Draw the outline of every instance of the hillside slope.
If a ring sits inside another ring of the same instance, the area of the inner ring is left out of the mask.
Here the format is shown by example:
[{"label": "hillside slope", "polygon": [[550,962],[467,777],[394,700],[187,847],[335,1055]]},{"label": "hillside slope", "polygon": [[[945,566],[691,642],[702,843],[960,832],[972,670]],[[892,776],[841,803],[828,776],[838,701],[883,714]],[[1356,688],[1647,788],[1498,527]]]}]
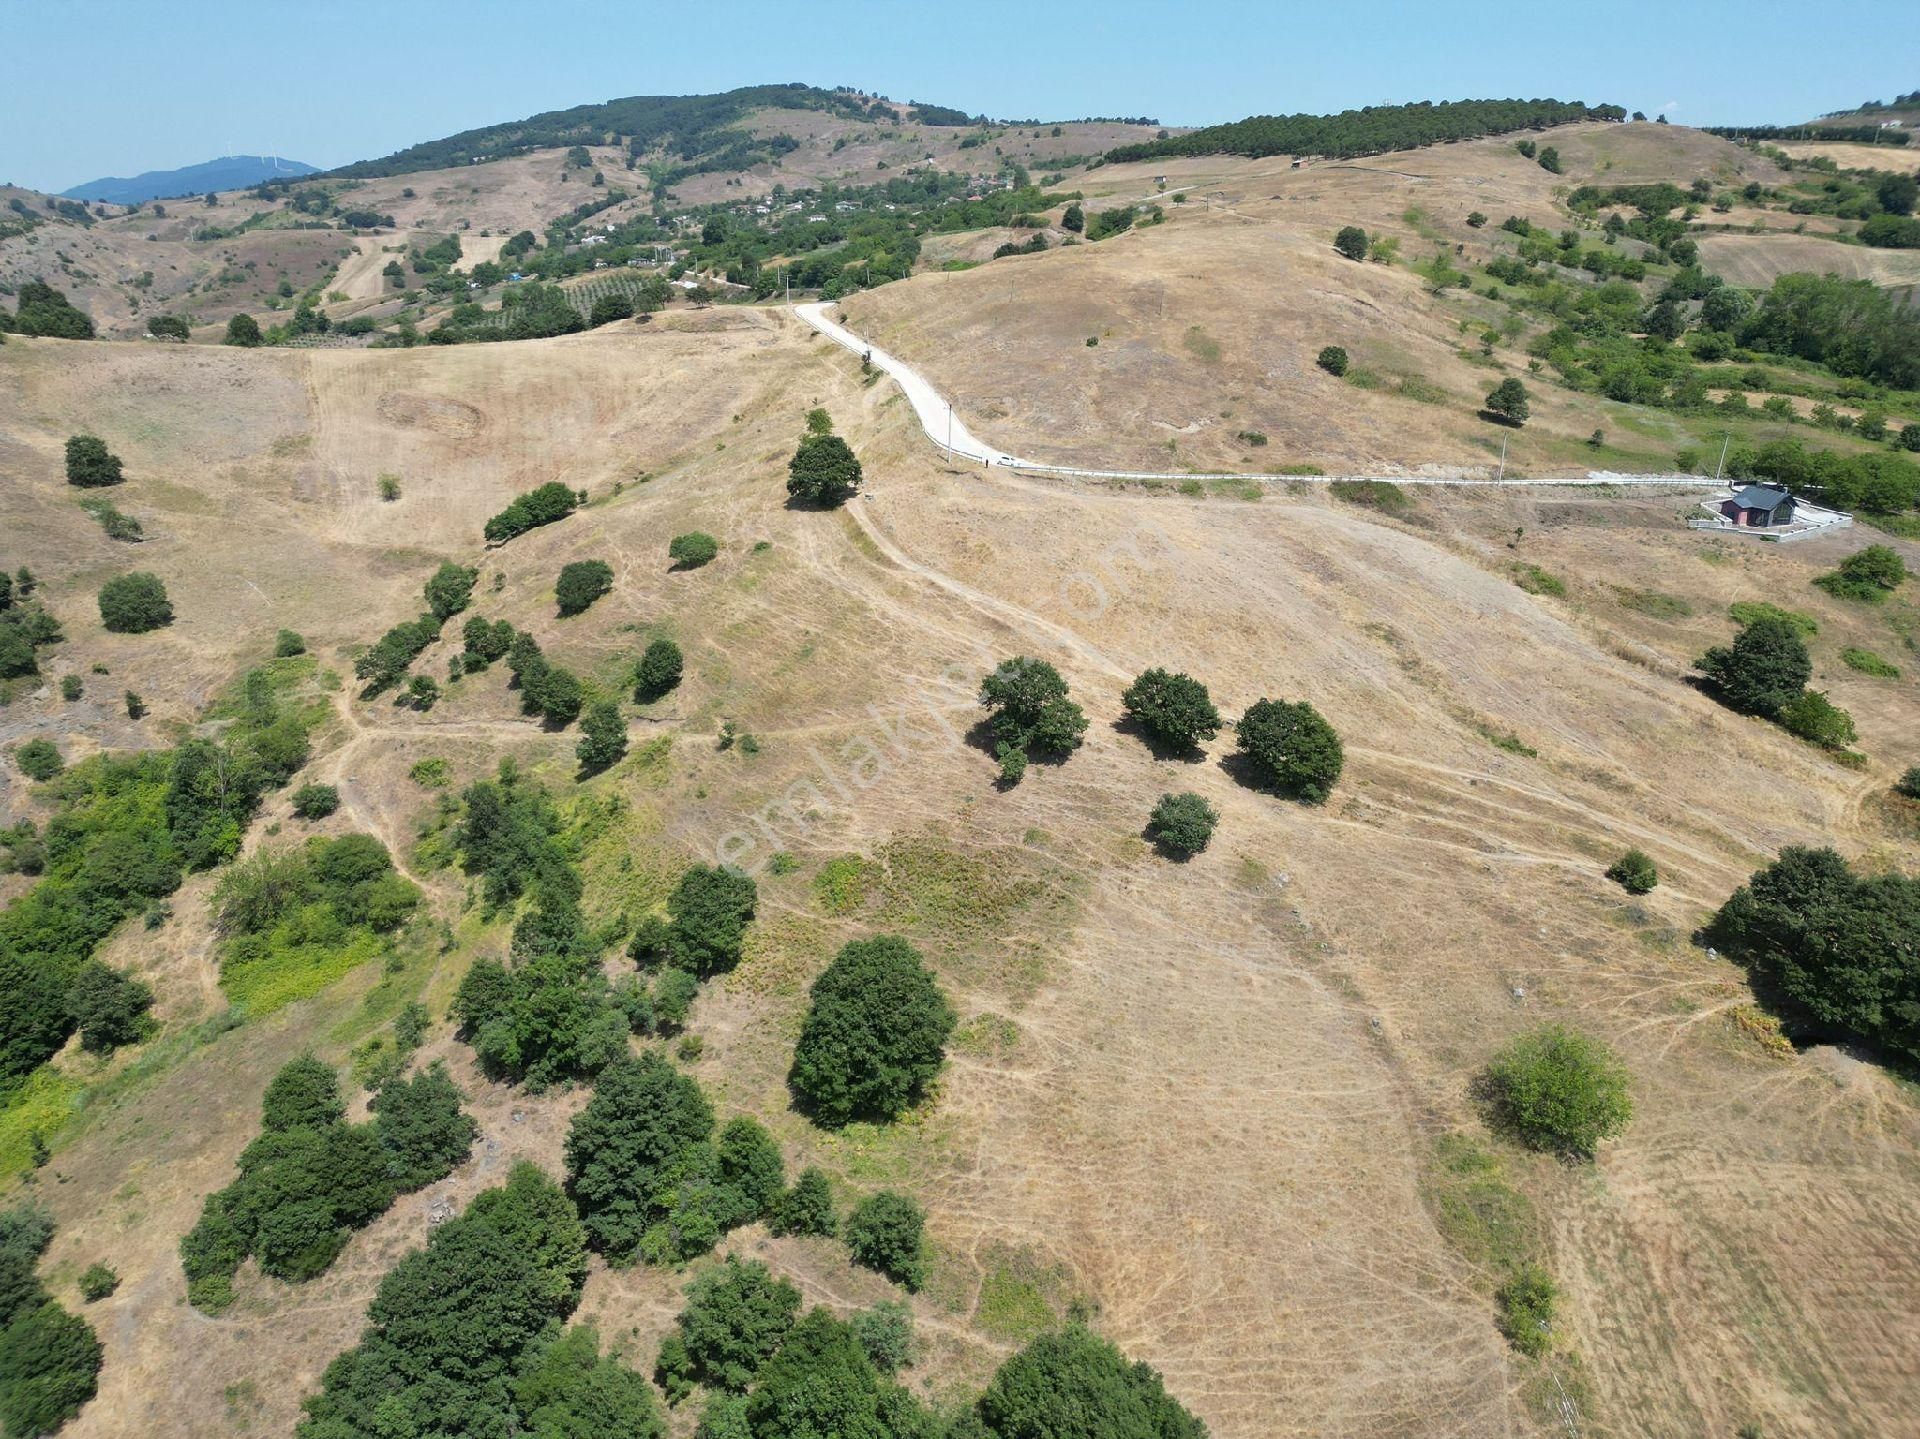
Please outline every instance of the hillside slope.
[{"label": "hillside slope", "polygon": [[[1309,495],[1245,502],[1034,483],[938,466],[895,392],[778,312],[742,311],[551,341],[436,351],[235,353],[17,340],[0,349],[0,560],[31,558],[68,633],[55,672],[101,664],[156,703],[143,728],[39,692],[0,712],[7,736],[56,732],[75,748],[151,743],[289,624],[332,666],[418,608],[418,584],[443,556],[481,566],[475,611],[512,620],[590,682],[616,688],[647,636],[670,632],[690,657],[683,689],[630,720],[636,754],[580,793],[624,802],[582,854],[592,914],[656,900],[681,863],[725,853],[761,871],[762,903],[745,963],[695,1009],[701,1082],[856,1192],[897,1183],[928,1205],[936,1272],[914,1306],[925,1349],[908,1382],[938,1397],[977,1383],[1035,1321],[1076,1301],[1225,1439],[1314,1434],[1563,1433],[1546,1374],[1513,1358],[1492,1324],[1491,1273],[1451,1243],[1435,1143],[1477,1125],[1470,1078],[1502,1039],[1551,1018],[1612,1040],[1632,1067],[1639,1120],[1589,1171],[1506,1155],[1543,1219],[1577,1358],[1553,1371],[1596,1434],[1896,1432],[1920,1399],[1899,1337],[1920,1325],[1920,1124],[1911,1098],[1882,1074],[1828,1050],[1780,1058],[1745,1036],[1741,976],[1685,939],[1735,884],[1781,844],[1834,842],[1853,855],[1912,866],[1915,843],[1882,822],[1873,798],[1920,750],[1909,681],[1868,680],[1834,660],[1842,643],[1889,645],[1885,618],[1834,602],[1806,582],[1857,539],[1735,548],[1679,529],[1688,500],[1433,497],[1394,523]],[[359,972],[322,996],[179,1053],[74,1120],[39,1191],[63,1219],[49,1273],[112,1262],[123,1288],[89,1311],[108,1349],[102,1392],[68,1434],[285,1432],[328,1358],[353,1339],[379,1274],[427,1233],[434,1201],[460,1202],[524,1155],[553,1168],[580,1091],[531,1095],[486,1081],[441,1024],[423,1057],[448,1059],[483,1128],[473,1161],[361,1232],[324,1279],[292,1287],[244,1271],[237,1308],[213,1321],[186,1306],[174,1244],[248,1137],[266,1075],[307,1046],[339,1060],[396,997]],[[807,985],[845,938],[894,929],[916,939],[957,1001],[963,1032],[936,1098],[911,1124],[830,1137],[793,1114],[783,1078]],[[571,800],[573,737],[522,718],[498,671],[463,680],[427,715],[341,693],[310,772],[342,786],[346,822],[406,845],[437,805],[409,770],[439,757],[455,790],[510,755]],[[1201,675],[1229,715],[1263,695],[1311,698],[1345,735],[1349,768],[1330,805],[1305,809],[1237,784],[1222,739],[1201,762],[1161,761],[1117,725],[1123,683],[1151,663]],[[1857,714],[1871,767],[1858,773],[1705,699],[1685,678],[1691,656],[1728,635],[1727,603],[1772,597],[1818,617],[1817,683]],[[1058,663],[1093,722],[1084,750],[1002,792],[970,730],[979,674],[1023,651]],[[178,921],[113,949],[156,981],[169,1034],[220,1007],[198,889],[177,897]],[[782,478],[803,410],[824,405],[866,462],[871,491],[838,513],[788,508]],[[687,1276],[645,1266],[592,1274],[582,1312],[646,1363]],[[157,537],[135,550],[103,539],[58,476],[59,445],[82,425],[110,440],[131,478],[113,497]],[[416,862],[450,938],[400,972],[440,1016],[465,965],[506,942],[468,910],[461,878]],[[748,1229],[730,1240],[844,1312],[886,1292],[827,1246]],[[137,563],[165,577],[181,618],[152,637],[103,636],[89,610],[99,578]],[[1186,865],[1158,858],[1138,834],[1155,796],[1199,790],[1224,814],[1212,849]],[[575,518],[485,552],[478,524],[511,493],[556,477],[594,498]],[[616,588],[584,617],[557,619],[550,587],[563,562],[607,559]],[[1600,873],[1629,844],[1659,860],[1661,888],[1629,902]],[[668,569],[667,538],[697,527],[722,539],[721,559],[690,574]],[[824,907],[814,876],[847,853],[868,861],[851,907]],[[1181,236],[1180,225],[1054,259],[1102,263]],[[1169,335],[1198,291],[1174,264],[1138,282],[1176,298]],[[1510,580],[1520,562],[1564,576],[1566,600],[1532,597]],[[1266,174],[1209,224],[1258,225]],[[978,272],[892,287],[855,308],[975,282]],[[43,811],[8,774],[0,821]],[[1490,180],[1497,202],[1527,204],[1527,175]],[[77,1050],[59,1062],[81,1082],[98,1082]],[[719,749],[723,720],[758,743]],[[278,797],[254,831],[292,823]],[[1311,178],[1346,209],[1340,173]],[[419,666],[445,673],[446,639]]]}]

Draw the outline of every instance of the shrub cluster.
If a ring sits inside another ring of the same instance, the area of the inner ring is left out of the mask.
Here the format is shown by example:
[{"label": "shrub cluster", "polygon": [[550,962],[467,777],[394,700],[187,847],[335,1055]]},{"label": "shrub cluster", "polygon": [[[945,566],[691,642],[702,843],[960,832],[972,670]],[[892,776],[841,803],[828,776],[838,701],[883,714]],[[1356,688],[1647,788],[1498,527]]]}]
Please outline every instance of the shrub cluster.
[{"label": "shrub cluster", "polygon": [[1220,819],[1217,812],[1200,794],[1188,793],[1162,795],[1153,810],[1147,828],[1148,836],[1167,853],[1183,859],[1205,849]]},{"label": "shrub cluster", "polygon": [[102,439],[89,435],[74,435],[67,440],[65,448],[66,477],[70,484],[85,487],[98,487],[119,484],[124,480],[122,460],[110,452]]},{"label": "shrub cluster", "polygon": [[37,1262],[51,1241],[55,1226],[44,1210],[30,1204],[18,1204],[0,1214],[0,1433],[23,1436],[51,1434],[72,1417],[95,1395],[103,1350],[91,1325],[53,1301],[36,1274]]},{"label": "shrub cluster", "polygon": [[1793,734],[1831,749],[1841,749],[1855,738],[1854,724],[1847,712],[1831,704],[1823,693],[1804,688],[1813,670],[1798,626],[1782,614],[1761,613],[1744,627],[1731,646],[1710,648],[1695,664],[1709,678],[1717,695],[1733,709],[1776,721]]},{"label": "shrub cluster", "polygon": [[236,1182],[206,1198],[200,1220],[179,1245],[191,1303],[213,1313],[232,1303],[232,1275],[250,1254],[264,1273],[292,1281],[308,1280],[326,1271],[355,1231],[386,1211],[398,1194],[418,1189],[450,1172],[469,1153],[477,1125],[460,1109],[460,1094],[438,1066],[409,1081],[395,1079],[373,1096],[374,1119],[366,1124],[348,1124],[334,1069],[309,1057],[284,1066],[268,1086],[262,1102],[263,1133],[240,1155]]},{"label": "shrub cluster", "polygon": [[1531,1147],[1590,1159],[1600,1141],[1622,1132],[1632,1113],[1625,1070],[1603,1043],[1558,1025],[1547,1025],[1518,1038],[1499,1053],[1487,1068],[1486,1087],[1495,1121]]},{"label": "shrub cluster", "polygon": [[515,498],[505,509],[489,519],[484,526],[484,537],[489,544],[503,543],[531,529],[556,522],[569,516],[581,501],[575,491],[558,482],[548,482]]}]

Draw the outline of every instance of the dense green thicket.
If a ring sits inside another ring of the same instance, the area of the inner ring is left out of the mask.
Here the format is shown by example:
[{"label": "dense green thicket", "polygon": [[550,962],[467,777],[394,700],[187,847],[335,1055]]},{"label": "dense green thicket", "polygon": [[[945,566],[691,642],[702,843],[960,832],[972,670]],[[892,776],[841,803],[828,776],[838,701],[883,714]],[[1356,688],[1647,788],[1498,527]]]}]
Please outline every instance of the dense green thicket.
[{"label": "dense green thicket", "polygon": [[267,1008],[300,996],[330,976],[333,963],[341,956],[370,955],[378,937],[393,933],[411,916],[420,899],[419,889],[396,871],[386,847],[371,835],[351,834],[335,838],[315,837],[293,850],[262,850],[232,866],[214,890],[213,903],[220,948],[222,982],[237,1005]]},{"label": "dense green thicket", "polygon": [[1713,942],[1747,967],[1765,996],[1820,1032],[1874,1044],[1911,1062],[1920,1059],[1920,946],[1920,882],[1899,873],[1860,875],[1832,850],[1789,847],[1729,898],[1708,927]]},{"label": "dense green thicket", "polygon": [[503,510],[489,519],[484,528],[484,536],[489,544],[502,543],[531,529],[556,522],[569,516],[580,503],[580,495],[560,482],[549,482],[518,496]]},{"label": "dense green thicket", "polygon": [[248,678],[248,701],[219,739],[192,738],[173,751],[90,758],[51,782],[58,811],[32,845],[40,881],[0,912],[0,1088],[8,1087],[46,1059],[91,1015],[99,1023],[89,1045],[107,1048],[136,1032],[146,989],[129,981],[109,982],[87,970],[94,949],[129,915],[147,909],[172,893],[185,873],[231,858],[263,792],[284,783],[307,758],[306,724],[302,715],[280,710],[258,673]]},{"label": "dense green thicket", "polygon": [[666,902],[670,921],[664,936],[663,956],[670,965],[703,979],[734,968],[740,960],[746,926],[753,918],[757,903],[756,881],[738,870],[696,864],[684,873]]},{"label": "dense green thicket", "polygon": [[704,532],[696,531],[676,536],[669,542],[668,553],[676,569],[688,570],[699,568],[712,561],[718,555],[719,543],[713,536]]},{"label": "dense green thicket", "polygon": [[103,1351],[90,1325],[53,1301],[36,1274],[36,1263],[51,1241],[55,1224],[46,1211],[28,1201],[0,1212],[0,1432],[21,1436],[53,1433],[94,1396]]},{"label": "dense green thicket", "polygon": [[789,1073],[789,1084],[816,1122],[836,1129],[858,1119],[891,1121],[917,1101],[944,1062],[944,1046],[956,1022],[954,1013],[917,951],[900,936],[886,935],[847,944],[812,985],[810,1002]]},{"label": "dense green thicket", "polygon": [[676,1263],[707,1252],[725,1231],[768,1214],[781,1193],[779,1165],[765,1162],[772,1143],[752,1121],[735,1121],[713,1142],[714,1113],[697,1083],[655,1052],[621,1059],[602,1071],[589,1104],[575,1117],[566,1141],[568,1185],[594,1244],[614,1262]]},{"label": "dense green thicket", "polygon": [[461,1216],[433,1231],[424,1249],[402,1258],[381,1283],[359,1343],[329,1364],[319,1393],[308,1399],[300,1439],[363,1439],[372,1435],[552,1435],[559,1439],[658,1439],[663,1430],[645,1379],[601,1352],[592,1328],[560,1326],[577,1305],[586,1267],[585,1234],[567,1199],[536,1166],[517,1164],[505,1187],[481,1192]]},{"label": "dense green thicket", "polygon": [[775,1278],[763,1263],[728,1257],[722,1265],[704,1271],[686,1289],[687,1304],[661,1348],[656,1372],[672,1399],[683,1397],[693,1384],[738,1392],[746,1391],[763,1364],[779,1349],[799,1314],[801,1293],[785,1280]]},{"label": "dense green thicket", "polygon": [[1591,107],[1578,102],[1515,100],[1476,100],[1369,107],[1327,115],[1256,116],[1238,122],[1206,127],[1166,139],[1119,147],[1107,153],[1107,160],[1118,163],[1173,156],[1224,154],[1259,156],[1279,154],[1345,157],[1410,149],[1527,129],[1535,130],[1586,120],[1623,120],[1626,112],[1614,105]]},{"label": "dense green thicket", "polygon": [[1843,376],[1858,376],[1900,389],[1920,388],[1920,311],[1869,281],[1798,273],[1779,276],[1739,335],[1746,346],[1815,361]]},{"label": "dense green thicket", "polygon": [[1882,601],[1905,581],[1907,574],[1904,562],[1899,553],[1887,545],[1875,544],[1866,547],[1846,557],[1833,571],[1815,578],[1814,583],[1839,598],[1874,603]]},{"label": "dense green thicket", "polygon": [[417,1189],[448,1174],[468,1154],[477,1126],[460,1110],[460,1094],[438,1066],[410,1081],[392,1080],[373,1097],[373,1121],[348,1125],[333,1069],[309,1058],[292,1061],[275,1076],[263,1099],[263,1133],[240,1155],[235,1183],[207,1197],[199,1222],[179,1245],[192,1303],[214,1313],[232,1302],[232,1276],[250,1254],[265,1273],[290,1281],[308,1280],[327,1270],[355,1231],[386,1211],[397,1195]]},{"label": "dense green thicket", "polygon": [[1344,766],[1344,749],[1336,732],[1308,701],[1293,703],[1263,699],[1250,706],[1236,726],[1238,749],[1253,763],[1263,781],[1286,794],[1309,803],[1324,803]]},{"label": "dense green thicket", "polygon": [[1190,749],[1218,735],[1222,722],[1205,685],[1183,673],[1172,673],[1155,667],[1142,673],[1122,693],[1122,704],[1127,716],[1157,741],[1176,749]]},{"label": "dense green thicket", "polygon": [[29,573],[23,566],[17,578],[0,569],[0,680],[38,673],[37,651],[58,642],[64,637],[56,620],[37,602],[29,599],[33,587]]},{"label": "dense green thicket", "polygon": [[1658,884],[1658,871],[1654,861],[1637,847],[1627,851],[1606,870],[1606,877],[1619,885],[1629,893],[1637,895],[1648,893]]},{"label": "dense green thicket", "polygon": [[69,301],[63,292],[36,279],[21,284],[16,294],[16,311],[10,315],[0,309],[0,331],[10,331],[25,335],[69,339],[95,339],[95,328],[91,319]]},{"label": "dense green thicket", "polygon": [[1501,1051],[1487,1068],[1486,1085],[1495,1121],[1533,1148],[1590,1158],[1600,1141],[1622,1131],[1633,1113],[1624,1068],[1603,1043],[1558,1025],[1546,1025],[1518,1038]]},{"label": "dense green thicket", "polygon": [[365,682],[364,696],[369,697],[391,687],[404,677],[414,660],[441,635],[442,619],[430,610],[412,621],[402,622],[392,627],[355,660],[355,676]]}]

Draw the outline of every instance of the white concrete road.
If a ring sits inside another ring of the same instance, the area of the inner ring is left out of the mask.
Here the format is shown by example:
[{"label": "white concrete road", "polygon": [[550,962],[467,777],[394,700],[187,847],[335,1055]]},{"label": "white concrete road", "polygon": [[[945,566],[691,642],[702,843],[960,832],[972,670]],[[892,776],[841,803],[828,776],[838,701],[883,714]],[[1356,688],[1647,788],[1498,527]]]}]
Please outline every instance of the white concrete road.
[{"label": "white concrete road", "polygon": [[[895,356],[869,343],[827,315],[834,302],[809,302],[791,306],[803,322],[881,370],[901,386],[930,440],[957,459],[985,466],[1000,466],[1035,473],[1110,479],[1149,479],[1170,481],[1236,479],[1271,480],[1273,476],[1257,474],[1205,474],[1190,472],[1142,472],[1087,469],[1034,462],[1001,451],[975,436],[954,412],[951,404],[923,376]],[[1713,489],[1717,484],[1707,477],[1684,475],[1626,475],[1603,472],[1588,472],[1580,475],[1505,480],[1373,475],[1287,477],[1286,483],[1323,483],[1338,479],[1384,479],[1400,485],[1449,486],[1507,485],[1646,486]]]}]

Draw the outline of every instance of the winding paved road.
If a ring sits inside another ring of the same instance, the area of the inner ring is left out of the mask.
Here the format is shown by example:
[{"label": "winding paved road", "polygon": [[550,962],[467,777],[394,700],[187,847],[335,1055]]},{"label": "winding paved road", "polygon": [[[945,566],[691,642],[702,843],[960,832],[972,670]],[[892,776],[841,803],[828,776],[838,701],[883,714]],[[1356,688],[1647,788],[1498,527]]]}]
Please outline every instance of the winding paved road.
[{"label": "winding paved road", "polygon": [[[803,322],[889,375],[905,394],[930,440],[955,458],[987,466],[999,466],[1035,473],[1110,479],[1151,479],[1173,481],[1220,479],[1272,480],[1272,476],[1253,474],[1118,471],[1060,466],[1026,460],[995,448],[973,434],[955,414],[952,405],[921,374],[895,356],[866,341],[827,315],[834,302],[822,301],[797,304],[790,307]],[[1515,486],[1628,486],[1715,489],[1714,481],[1690,475],[1626,475],[1603,472],[1589,472],[1573,476],[1505,480],[1371,475],[1287,477],[1288,482],[1324,483],[1337,479],[1383,479],[1399,485],[1464,486],[1510,485]]]}]

